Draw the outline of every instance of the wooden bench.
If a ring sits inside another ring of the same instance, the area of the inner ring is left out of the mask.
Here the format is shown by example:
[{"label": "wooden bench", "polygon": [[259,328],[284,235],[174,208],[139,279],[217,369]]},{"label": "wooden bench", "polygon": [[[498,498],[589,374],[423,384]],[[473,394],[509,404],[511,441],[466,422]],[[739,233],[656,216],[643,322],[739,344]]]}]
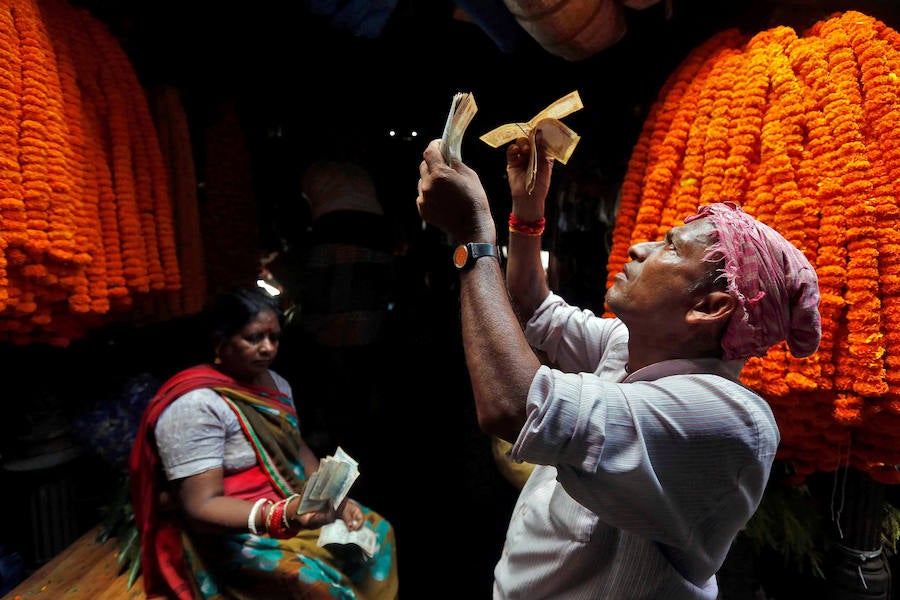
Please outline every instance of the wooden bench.
[{"label": "wooden bench", "polygon": [[117,539],[111,538],[103,543],[96,542],[99,525],[87,532],[59,554],[41,567],[4,596],[3,600],[146,600],[142,580],[139,576],[131,588],[127,588],[128,572],[118,574],[117,559],[118,554]]}]

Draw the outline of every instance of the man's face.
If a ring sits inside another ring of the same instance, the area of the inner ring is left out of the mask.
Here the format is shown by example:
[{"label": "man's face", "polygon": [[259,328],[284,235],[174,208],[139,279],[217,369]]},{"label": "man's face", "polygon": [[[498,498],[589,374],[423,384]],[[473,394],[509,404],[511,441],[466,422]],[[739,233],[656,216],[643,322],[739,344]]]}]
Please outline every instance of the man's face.
[{"label": "man's face", "polygon": [[693,288],[694,284],[710,270],[715,268],[714,264],[703,260],[707,248],[715,238],[712,224],[707,217],[670,229],[663,241],[636,244],[629,249],[630,261],[623,265],[623,271],[615,276],[613,285],[607,292],[606,300],[610,309],[629,326],[671,328],[682,322],[688,309],[694,305],[699,295]]}]

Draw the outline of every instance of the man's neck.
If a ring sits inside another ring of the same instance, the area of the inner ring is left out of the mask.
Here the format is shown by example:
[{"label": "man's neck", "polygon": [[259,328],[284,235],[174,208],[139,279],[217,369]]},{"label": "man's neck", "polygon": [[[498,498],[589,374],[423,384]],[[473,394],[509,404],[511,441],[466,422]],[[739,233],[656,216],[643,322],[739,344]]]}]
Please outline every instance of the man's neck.
[{"label": "man's neck", "polygon": [[717,344],[713,345],[707,340],[700,341],[688,336],[650,334],[634,336],[629,328],[629,348],[628,370],[632,372],[649,365],[667,360],[684,359],[721,358],[721,347]]}]

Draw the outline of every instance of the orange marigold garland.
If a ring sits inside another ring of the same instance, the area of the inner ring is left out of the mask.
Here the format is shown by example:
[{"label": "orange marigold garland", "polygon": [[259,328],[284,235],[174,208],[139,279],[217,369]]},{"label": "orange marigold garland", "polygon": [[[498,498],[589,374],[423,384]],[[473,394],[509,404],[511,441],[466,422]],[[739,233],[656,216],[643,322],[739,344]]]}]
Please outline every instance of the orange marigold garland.
[{"label": "orange marigold garland", "polygon": [[900,440],[895,433],[900,424],[900,238],[898,231],[900,184],[900,36],[875,19],[851,10],[816,24],[801,36],[789,28],[778,27],[738,41],[717,37],[685,61],[670,77],[641,133],[626,174],[608,264],[608,285],[626,260],[629,244],[658,238],[659,231],[671,226],[673,211],[681,219],[704,203],[733,198],[758,218],[776,228],[803,251],[816,267],[822,293],[823,340],[816,356],[794,360],[783,343],[773,347],[767,355],[747,361],[741,380],[764,395],[772,406],[782,433],[780,457],[793,463],[798,483],[813,472],[851,465],[886,483],[900,483]]},{"label": "orange marigold garland", "polygon": [[124,52],[109,31],[85,9],[75,8],[61,0],[11,0],[0,11],[0,187],[0,342],[64,344],[108,320],[125,318],[135,295],[154,289],[172,291],[181,287],[173,236],[174,228],[166,174],[144,92]]},{"label": "orange marigold garland", "polygon": [[[742,55],[740,49],[732,49],[727,53],[723,53],[716,62],[705,83],[710,96],[710,108],[709,119],[704,128],[697,133],[703,136],[702,146],[703,156],[702,170],[699,177],[701,205],[733,198],[723,198],[723,185],[725,177],[726,163],[729,153],[729,125],[732,120],[732,102],[736,85],[743,74]],[[676,224],[674,218],[667,225],[661,222],[661,226],[668,228]]]},{"label": "orange marigold garland", "polygon": [[[738,76],[734,93],[734,114],[728,125],[728,141],[730,148],[726,161],[721,200],[730,200],[741,204],[746,196],[746,191],[759,157],[765,106],[770,85],[775,86],[774,78],[767,66],[778,58],[768,51],[773,45],[766,40],[759,38],[759,45],[748,45],[748,56],[739,55],[734,58],[735,67],[741,70]],[[689,206],[683,208],[690,210]]]},{"label": "orange marigold garland", "polygon": [[818,38],[806,38],[800,43],[792,44],[789,50],[792,64],[805,99],[803,112],[807,138],[799,174],[806,197],[813,198],[818,208],[818,246],[813,263],[816,267],[821,294],[822,340],[816,356],[820,366],[820,376],[816,383],[821,391],[832,390],[832,378],[834,374],[833,351],[837,337],[837,330],[845,305],[842,292],[846,274],[846,253],[843,236],[841,207],[834,201],[837,186],[832,181],[833,173],[824,166],[829,153],[834,154],[833,142],[823,110],[823,99],[830,93],[827,66],[823,44]]},{"label": "orange marigold garland", "polygon": [[88,33],[92,44],[97,50],[101,58],[101,68],[99,72],[100,93],[105,99],[109,144],[108,163],[112,180],[119,226],[123,271],[129,290],[133,293],[147,293],[151,289],[145,236],[142,227],[132,164],[134,147],[128,122],[128,110],[127,98],[119,82],[124,75],[120,72],[130,67],[117,61],[115,56],[106,51],[107,31],[104,25],[87,16],[81,21]]},{"label": "orange marigold garland", "polygon": [[98,73],[101,67],[91,39],[82,20],[91,18],[85,13],[60,3],[58,7],[64,21],[69,24],[65,31],[67,46],[71,52],[73,62],[78,67],[81,96],[81,124],[84,134],[84,150],[87,157],[84,174],[86,199],[90,201],[93,209],[95,203],[99,225],[96,229],[102,251],[98,253],[104,262],[102,275],[105,282],[106,291],[105,298],[99,299],[94,308],[103,313],[109,312],[111,303],[123,304],[129,293],[124,273],[115,193],[112,184],[112,175],[104,148],[107,135],[106,115],[108,111],[105,98],[100,89]]},{"label": "orange marigold garland", "polygon": [[[873,187],[871,202],[874,214],[875,239],[881,240],[877,255],[880,278],[884,338],[877,350],[883,355],[888,345],[895,347],[900,340],[900,247],[900,234],[896,226],[900,219],[900,212],[896,200],[898,189],[895,177],[900,177],[900,143],[895,136],[900,124],[900,86],[891,78],[892,68],[887,57],[895,57],[893,68],[899,67],[896,54],[886,40],[879,39],[879,30],[874,19],[868,18],[869,28],[853,28],[847,32],[861,71],[862,108],[865,121],[869,126],[863,132],[870,170],[869,177]],[[886,355],[884,363],[884,383],[887,388],[900,383],[900,374],[897,370],[900,365],[897,355]],[[872,395],[862,390],[858,391],[863,395]]]},{"label": "orange marigold garland", "polygon": [[[135,237],[135,252],[140,263],[138,276],[132,280],[132,285],[139,291],[157,291],[165,288],[166,284],[161,262],[157,234],[158,227],[171,219],[171,208],[160,206],[153,196],[162,195],[166,203],[170,202],[165,187],[160,194],[155,188],[161,178],[165,186],[165,174],[157,172],[159,150],[154,129],[146,115],[148,109],[145,95],[124,52],[108,30],[101,23],[92,21],[91,34],[98,51],[109,70],[109,76],[117,83],[117,93],[107,95],[111,124],[122,126],[122,130],[112,129],[111,134],[128,140],[130,152],[126,163],[126,154],[113,153],[114,178],[117,185],[120,180],[126,185],[129,202],[134,201],[134,216],[140,229],[140,234]],[[153,144],[148,144],[147,137],[152,132]],[[123,201],[117,190],[118,203]],[[129,272],[126,256],[126,277]],[[171,224],[166,224],[167,230],[171,231]],[[155,147],[152,157],[150,147]]]},{"label": "orange marigold garland", "polygon": [[[26,215],[21,182],[21,166],[18,161],[19,124],[21,109],[21,61],[18,49],[19,40],[10,6],[0,7],[0,116],[0,201],[0,220],[4,224],[0,231],[0,312],[6,309],[10,302],[8,271],[10,252],[22,252],[27,238]],[[16,297],[12,294],[13,303]]]},{"label": "orange marigold garland", "polygon": [[[870,115],[866,118],[875,125],[866,146],[879,152],[880,156],[869,160],[878,167],[875,197],[879,200],[877,206],[878,236],[883,242],[879,256],[879,268],[885,327],[885,348],[900,348],[900,232],[897,228],[900,216],[896,199],[900,194],[900,141],[896,137],[900,121],[900,78],[894,74],[900,73],[900,59],[895,52],[886,52],[889,47],[885,40],[879,39],[871,44],[873,52],[860,55],[860,61],[865,60],[879,76],[865,79],[863,88],[866,99],[864,107]],[[891,351],[885,355],[886,379],[890,389],[896,389],[900,384],[900,354]],[[898,408],[892,401],[887,407],[894,414]],[[895,60],[882,60],[887,56]]]},{"label": "orange marigold garland", "polygon": [[[769,92],[762,111],[758,158],[753,168],[747,170],[751,181],[743,208],[773,226],[798,247],[803,247],[805,241],[802,218],[804,204],[800,197],[795,173],[802,158],[802,136],[799,111],[802,106],[797,105],[799,84],[794,76],[786,55],[787,48],[797,39],[793,29],[778,27],[758,34],[749,42],[747,58],[751,64],[765,64],[769,73]],[[788,376],[789,353],[784,343],[771,347],[764,364],[761,360],[749,360],[744,379],[765,395],[786,397],[791,393],[791,382],[798,383]],[[792,406],[792,411],[803,410],[798,406]]]},{"label": "orange marigold garland", "polygon": [[865,127],[859,91],[860,72],[847,33],[841,25],[842,18],[835,18],[821,24],[821,32],[828,51],[831,78],[839,92],[838,98],[829,103],[830,113],[835,113],[832,129],[840,149],[834,168],[841,176],[841,191],[839,202],[843,204],[848,255],[846,288],[844,296],[847,303],[846,321],[848,330],[847,343],[840,345],[836,365],[835,381],[840,389],[851,389],[864,396],[878,396],[887,392],[881,359],[881,308],[878,286],[878,250],[876,246],[874,208],[871,204],[873,188],[869,174],[870,168],[861,130]]},{"label": "orange marigold garland", "polygon": [[178,292],[171,292],[168,296],[172,310],[178,314],[194,314],[201,311],[206,299],[206,281],[197,196],[196,176],[189,124],[178,90],[170,85],[156,90],[152,97],[153,115],[160,140],[161,154],[165,163],[172,203],[173,220],[176,225],[175,233],[178,265],[181,277],[190,282]]},{"label": "orange marigold garland", "polygon": [[[21,117],[19,123],[19,159],[22,170],[23,199],[25,203],[27,237],[25,247],[29,255],[28,261],[41,260],[50,246],[48,231],[51,189],[48,181],[47,158],[47,142],[49,125],[43,101],[50,94],[45,84],[45,58],[41,48],[39,29],[32,3],[27,0],[16,0],[10,3],[16,29],[20,35],[21,79]],[[43,273],[31,272],[32,277],[38,277]]]},{"label": "orange marigold garland", "polygon": [[76,224],[74,234],[79,253],[75,257],[75,263],[84,266],[82,275],[68,301],[70,309],[76,313],[92,312],[102,314],[109,310],[108,291],[106,279],[105,256],[103,252],[96,185],[92,186],[88,176],[91,158],[85,137],[84,109],[72,45],[68,32],[69,12],[65,4],[44,2],[53,9],[44,11],[48,31],[54,41],[61,91],[66,100],[63,105],[69,138],[67,148],[69,152],[70,180],[74,219]]},{"label": "orange marigold garland", "polygon": [[148,180],[149,204],[152,208],[156,236],[153,242],[158,254],[160,287],[155,289],[174,291],[181,289],[181,277],[178,260],[173,215],[172,197],[169,187],[169,176],[167,172],[158,135],[148,136],[146,132],[156,132],[156,125],[151,115],[148,100],[136,76],[131,76],[127,82],[135,118],[135,125],[138,131],[144,134],[139,136],[145,161],[144,167]]},{"label": "orange marigold garland", "polygon": [[[729,29],[715,35],[690,53],[683,63],[677,76],[670,77],[660,92],[660,99],[651,108],[631,157],[623,183],[608,263],[608,275],[607,285],[611,285],[614,276],[628,259],[628,248],[635,238],[633,234],[643,199],[645,180],[655,166],[660,145],[677,110],[680,100],[688,89],[691,82],[704,80],[711,68],[710,57],[730,47],[739,46],[743,36],[735,29]],[[658,224],[653,224],[653,229],[658,229]]]}]

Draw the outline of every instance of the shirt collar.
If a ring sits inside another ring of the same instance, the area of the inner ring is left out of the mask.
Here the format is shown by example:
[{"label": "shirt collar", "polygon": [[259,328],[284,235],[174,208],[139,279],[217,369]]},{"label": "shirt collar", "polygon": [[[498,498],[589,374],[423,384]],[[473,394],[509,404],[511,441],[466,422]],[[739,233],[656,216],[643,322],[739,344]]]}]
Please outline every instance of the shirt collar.
[{"label": "shirt collar", "polygon": [[736,360],[726,361],[716,358],[699,358],[695,359],[675,359],[661,361],[641,368],[623,378],[622,383],[632,383],[638,381],[653,381],[670,375],[689,374],[714,374],[738,382],[740,373],[746,360]]}]

